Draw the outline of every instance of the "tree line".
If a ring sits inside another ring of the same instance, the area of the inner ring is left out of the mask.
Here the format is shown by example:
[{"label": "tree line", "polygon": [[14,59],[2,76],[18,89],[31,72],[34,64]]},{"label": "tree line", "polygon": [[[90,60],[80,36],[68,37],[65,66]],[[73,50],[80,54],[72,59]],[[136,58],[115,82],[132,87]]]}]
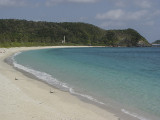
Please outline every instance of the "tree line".
[{"label": "tree line", "polygon": [[132,29],[118,30],[105,30],[93,25],[85,23],[75,22],[67,22],[59,23],[40,21],[39,22],[23,20],[11,19],[0,19],[0,47],[4,47],[25,46],[36,46],[57,45],[62,45],[63,36],[64,37],[65,35],[66,41],[64,45],[82,45],[103,46],[138,46],[141,40],[141,42],[145,46],[149,45],[148,41],[136,31]]}]

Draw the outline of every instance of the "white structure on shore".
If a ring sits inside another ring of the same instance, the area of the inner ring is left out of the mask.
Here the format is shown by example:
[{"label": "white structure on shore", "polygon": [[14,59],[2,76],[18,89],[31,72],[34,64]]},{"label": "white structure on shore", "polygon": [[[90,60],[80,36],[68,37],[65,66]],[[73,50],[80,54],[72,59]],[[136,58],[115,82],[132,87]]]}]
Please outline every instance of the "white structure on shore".
[{"label": "white structure on shore", "polygon": [[65,44],[65,37],[64,35],[64,40],[62,40],[62,44]]},{"label": "white structure on shore", "polygon": [[160,47],[160,44],[152,44],[153,47]]}]

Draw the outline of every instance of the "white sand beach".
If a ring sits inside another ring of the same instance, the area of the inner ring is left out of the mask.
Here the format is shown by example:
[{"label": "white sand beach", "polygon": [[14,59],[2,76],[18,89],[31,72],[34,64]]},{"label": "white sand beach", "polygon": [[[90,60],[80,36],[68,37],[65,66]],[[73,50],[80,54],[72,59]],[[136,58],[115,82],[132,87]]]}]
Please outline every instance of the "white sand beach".
[{"label": "white sand beach", "polygon": [[[22,73],[18,71],[11,66],[4,62],[4,59],[12,55],[17,52],[25,50],[39,49],[50,48],[56,48],[54,47],[22,47],[18,48],[0,48],[0,120],[55,120],[118,120],[118,117],[111,113],[96,106],[92,104],[86,103],[74,96],[69,94],[68,92],[64,92],[54,88],[53,87],[54,91],[55,92],[51,93],[50,92],[51,87],[50,86],[39,81],[26,76]],[[17,80],[14,79],[17,78]]]}]

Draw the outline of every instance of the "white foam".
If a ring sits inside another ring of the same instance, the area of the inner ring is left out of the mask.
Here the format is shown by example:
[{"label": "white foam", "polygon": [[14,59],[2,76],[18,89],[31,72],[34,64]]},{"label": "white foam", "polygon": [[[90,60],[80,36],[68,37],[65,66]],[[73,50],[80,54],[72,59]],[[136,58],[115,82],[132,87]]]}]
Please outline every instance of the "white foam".
[{"label": "white foam", "polygon": [[104,103],[99,101],[91,96],[83,94],[82,94],[75,92],[71,87],[69,90],[71,94],[74,94],[88,99],[95,102],[100,104],[103,105],[104,105]]},{"label": "white foam", "polygon": [[34,75],[35,76],[39,79],[41,79],[41,80],[46,82],[52,85],[59,85],[63,86],[64,83],[61,82],[54,78],[50,75],[44,72],[42,72],[35,70],[32,68],[26,67],[17,63],[14,58],[16,56],[20,54],[20,52],[15,54],[14,54],[12,58],[11,58],[13,61],[14,68],[15,67],[19,69],[23,70]]},{"label": "white foam", "polygon": [[13,55],[13,60],[14,58],[14,57],[22,53],[23,52],[18,52]]},{"label": "white foam", "polygon": [[[70,92],[71,94],[75,95],[80,96],[87,99],[99,104],[103,105],[107,105],[106,104],[100,101],[99,101],[91,96],[84,94],[79,93],[74,91],[75,90],[66,83],[61,82],[57,80],[57,79],[50,75],[44,72],[41,72],[28,67],[26,67],[17,63],[14,58],[18,55],[22,53],[20,52],[16,53],[10,58],[14,61],[13,62],[14,67],[16,67],[17,68],[25,71],[32,74],[43,81],[48,83],[49,84],[50,84],[57,87],[59,86]],[[122,112],[126,114],[136,118],[140,120],[151,120],[146,118],[142,116],[141,116],[136,113],[133,113],[128,111],[124,109],[121,109]]]},{"label": "white foam", "polygon": [[144,117],[139,115],[136,113],[132,113],[124,109],[121,109],[122,112],[131,116],[139,119],[140,120],[150,120],[146,118],[144,118]]},{"label": "white foam", "polygon": [[66,84],[68,83],[64,83],[59,81],[55,78],[52,78],[54,77],[44,72],[42,72],[35,70],[32,68],[26,67],[17,63],[15,60],[15,56],[19,55],[20,54],[22,53],[20,52],[17,53],[16,53],[12,56],[11,60],[12,58],[14,67],[18,68],[19,69],[23,70],[34,75],[35,76],[39,79],[45,82],[47,82],[47,83],[57,87],[58,86],[59,86],[70,92],[72,94],[80,96],[88,99],[94,102],[104,105],[104,103],[99,101],[91,96],[75,92],[73,89],[74,88],[68,87],[70,86]]}]

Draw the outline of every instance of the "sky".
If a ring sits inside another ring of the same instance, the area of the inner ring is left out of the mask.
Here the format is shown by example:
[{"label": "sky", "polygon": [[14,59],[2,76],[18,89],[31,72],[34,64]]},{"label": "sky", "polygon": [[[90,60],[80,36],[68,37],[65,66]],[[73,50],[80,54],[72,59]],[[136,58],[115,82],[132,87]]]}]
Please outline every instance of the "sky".
[{"label": "sky", "polygon": [[102,28],[107,30],[112,29],[123,29],[132,28],[136,30],[150,42],[152,42],[160,39],[160,0],[0,0],[0,19],[23,19],[37,21],[61,22],[83,22],[95,25]]}]

